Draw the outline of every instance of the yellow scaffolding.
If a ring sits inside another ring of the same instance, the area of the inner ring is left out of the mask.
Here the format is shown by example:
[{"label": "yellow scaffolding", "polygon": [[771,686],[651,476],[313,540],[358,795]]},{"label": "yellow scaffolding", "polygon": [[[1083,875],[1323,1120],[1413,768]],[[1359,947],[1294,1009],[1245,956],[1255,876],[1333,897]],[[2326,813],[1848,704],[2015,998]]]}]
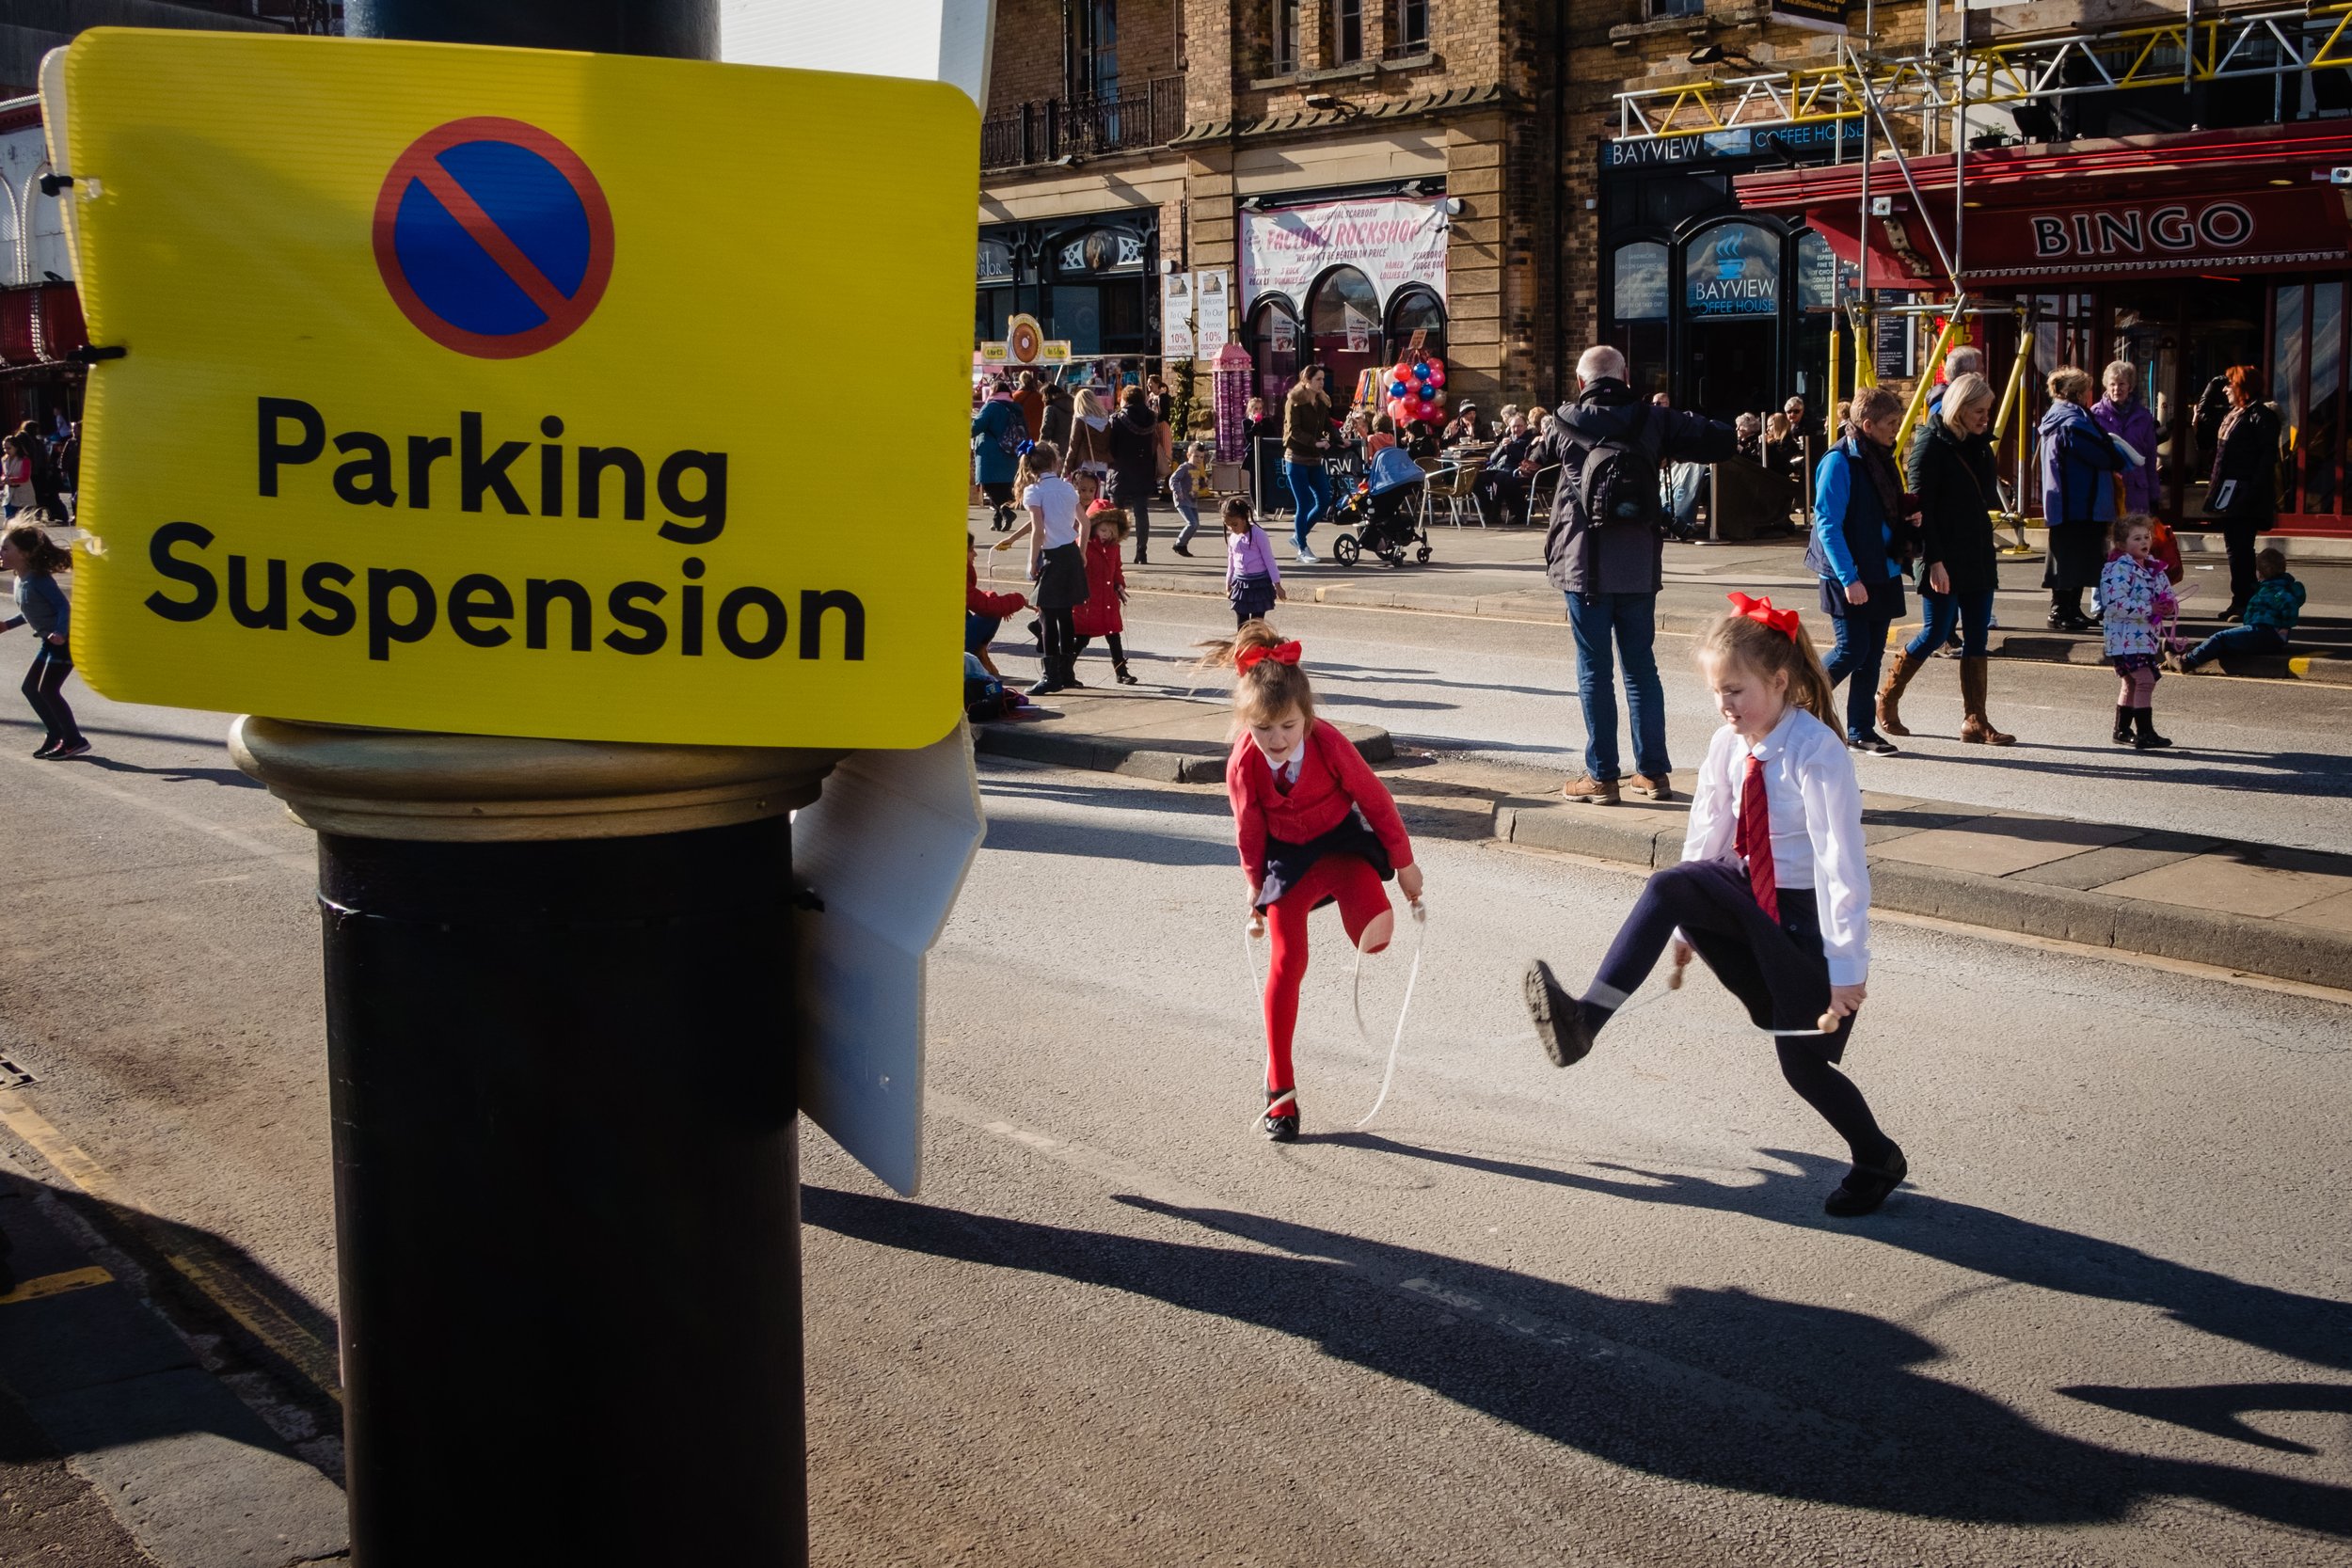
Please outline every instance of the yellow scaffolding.
[{"label": "yellow scaffolding", "polygon": [[1938,114],[1961,106],[1995,106],[2086,93],[2352,68],[2352,0],[2307,8],[2275,8],[2111,29],[1970,43],[1965,53],[1872,59],[1841,55],[1832,65],[1618,92],[1619,140],[1644,140],[1741,128],[1826,124],[1865,118],[1867,87],[1885,114]]}]

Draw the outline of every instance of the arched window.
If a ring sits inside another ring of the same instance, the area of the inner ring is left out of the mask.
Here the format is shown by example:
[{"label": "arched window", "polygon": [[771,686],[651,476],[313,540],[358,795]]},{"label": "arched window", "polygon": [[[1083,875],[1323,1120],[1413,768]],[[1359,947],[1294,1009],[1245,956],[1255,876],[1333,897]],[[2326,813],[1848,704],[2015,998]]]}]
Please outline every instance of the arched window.
[{"label": "arched window", "polygon": [[1433,289],[1421,285],[1407,285],[1390,299],[1387,320],[1387,347],[1381,358],[1391,362],[1409,349],[1415,332],[1423,333],[1422,351],[1441,358],[1445,356],[1447,320],[1444,306]]},{"label": "arched window", "polygon": [[1778,310],[1778,287],[1781,272],[1781,234],[1757,223],[1734,220],[1701,229],[1684,242],[1684,285],[1686,312],[1693,320],[1731,317],[1776,317]]},{"label": "arched window", "polygon": [[0,179],[0,286],[15,286],[24,283],[24,247],[19,216],[18,195],[4,179]]},{"label": "arched window", "polygon": [[1669,319],[1671,304],[1668,246],[1663,242],[1645,240],[1619,245],[1613,254],[1612,287],[1613,344],[1628,357],[1631,387],[1645,395],[1669,389]]},{"label": "arched window", "polygon": [[46,281],[53,272],[59,279],[72,280],[72,271],[65,235],[62,203],[64,198],[43,196],[39,189],[39,176],[49,171],[45,162],[27,185],[25,195],[31,214],[27,270],[23,281],[35,284]]},{"label": "arched window", "polygon": [[1352,401],[1362,372],[1373,368],[1382,352],[1380,298],[1368,277],[1353,265],[1330,268],[1317,280],[1308,297],[1307,323],[1312,356],[1329,367],[1326,387],[1335,404],[1344,407]]},{"label": "arched window", "polygon": [[1270,409],[1277,406],[1292,387],[1300,361],[1301,329],[1295,308],[1285,295],[1264,294],[1252,308],[1248,318],[1246,344],[1255,366],[1255,394],[1266,398]]}]

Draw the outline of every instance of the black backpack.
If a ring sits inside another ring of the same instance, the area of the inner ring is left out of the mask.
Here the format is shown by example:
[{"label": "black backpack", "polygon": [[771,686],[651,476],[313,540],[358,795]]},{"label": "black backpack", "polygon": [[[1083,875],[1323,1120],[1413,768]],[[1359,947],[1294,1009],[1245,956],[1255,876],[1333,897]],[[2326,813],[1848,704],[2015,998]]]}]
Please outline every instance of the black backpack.
[{"label": "black backpack", "polygon": [[1590,529],[1632,525],[1659,529],[1664,522],[1661,495],[1659,442],[1649,427],[1650,404],[1637,404],[1634,420],[1625,435],[1601,440],[1588,448],[1579,468],[1577,495]]}]

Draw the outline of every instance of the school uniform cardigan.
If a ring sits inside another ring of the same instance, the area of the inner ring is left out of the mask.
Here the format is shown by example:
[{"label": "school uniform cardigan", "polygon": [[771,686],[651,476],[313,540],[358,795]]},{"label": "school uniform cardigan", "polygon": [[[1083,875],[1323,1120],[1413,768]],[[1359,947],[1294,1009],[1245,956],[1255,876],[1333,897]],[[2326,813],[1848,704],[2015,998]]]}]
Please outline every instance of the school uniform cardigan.
[{"label": "school uniform cardigan", "polygon": [[1301,748],[1296,777],[1286,791],[1278,787],[1273,769],[1250,735],[1240,736],[1229,758],[1226,780],[1236,825],[1240,859],[1254,894],[1263,884],[1266,867],[1266,843],[1270,836],[1290,844],[1306,844],[1340,826],[1352,810],[1359,811],[1387,851],[1392,866],[1400,869],[1414,863],[1410,841],[1389,792],[1335,725],[1318,721],[1311,723]]}]

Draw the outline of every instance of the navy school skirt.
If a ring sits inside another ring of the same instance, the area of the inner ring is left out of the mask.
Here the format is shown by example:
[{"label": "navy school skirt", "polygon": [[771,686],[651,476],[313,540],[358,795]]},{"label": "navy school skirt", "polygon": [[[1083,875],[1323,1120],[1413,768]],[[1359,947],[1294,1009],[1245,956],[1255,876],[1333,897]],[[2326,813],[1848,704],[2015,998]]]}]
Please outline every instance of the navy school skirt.
[{"label": "navy school skirt", "polygon": [[[1254,907],[1262,910],[1270,907],[1299,883],[1319,860],[1330,854],[1350,855],[1367,862],[1383,881],[1393,879],[1394,870],[1386,848],[1359,809],[1353,807],[1338,826],[1301,845],[1268,835],[1265,874]],[[1314,907],[1334,901],[1327,896]]]}]

